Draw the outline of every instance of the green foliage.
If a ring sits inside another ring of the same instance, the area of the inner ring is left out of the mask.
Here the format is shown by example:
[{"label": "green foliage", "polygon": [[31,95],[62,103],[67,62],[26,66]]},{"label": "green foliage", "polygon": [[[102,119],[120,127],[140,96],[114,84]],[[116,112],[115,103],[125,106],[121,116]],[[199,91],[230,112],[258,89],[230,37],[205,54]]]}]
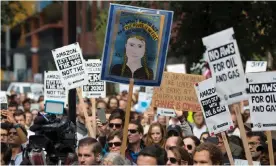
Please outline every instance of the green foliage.
[{"label": "green foliage", "polygon": [[[175,27],[172,32],[178,32],[175,38],[172,38],[170,44],[170,48],[168,56],[172,56],[179,57],[184,55],[187,59],[187,65],[199,62],[203,55],[204,50],[202,42],[202,38],[204,37],[228,28],[233,27],[235,32],[235,37],[238,43],[241,56],[243,62],[250,60],[266,60],[266,52],[270,52],[276,59],[274,50],[276,46],[276,3],[272,2],[258,1],[251,2],[247,1],[246,2],[238,1],[233,2],[227,1],[202,1],[204,2],[196,1],[169,1],[170,10],[174,11],[174,19]],[[122,1],[121,4],[131,5],[149,8],[152,2],[150,1]],[[164,2],[155,2],[159,9],[162,9]],[[198,65],[195,64],[192,68]]]},{"label": "green foliage", "polygon": [[100,12],[99,10],[99,15],[96,21],[96,37],[97,47],[98,47],[100,51],[100,55],[102,55],[102,51],[104,46],[105,37],[106,29],[108,14],[108,10],[101,10]]},{"label": "green foliage", "polygon": [[16,14],[20,13],[25,14],[27,14],[20,1],[1,1],[1,24],[4,25],[12,25],[10,24],[14,23],[14,19]]}]

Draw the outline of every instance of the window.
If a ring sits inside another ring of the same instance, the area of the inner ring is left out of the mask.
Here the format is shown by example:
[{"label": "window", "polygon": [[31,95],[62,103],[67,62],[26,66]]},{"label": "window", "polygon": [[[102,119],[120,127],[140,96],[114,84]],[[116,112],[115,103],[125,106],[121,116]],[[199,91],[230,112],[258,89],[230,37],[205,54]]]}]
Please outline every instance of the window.
[{"label": "window", "polygon": [[23,89],[23,93],[27,93],[31,92],[31,88],[29,87],[24,86]]},{"label": "window", "polygon": [[20,94],[20,90],[19,86],[15,88],[17,89],[14,91],[18,94]]}]

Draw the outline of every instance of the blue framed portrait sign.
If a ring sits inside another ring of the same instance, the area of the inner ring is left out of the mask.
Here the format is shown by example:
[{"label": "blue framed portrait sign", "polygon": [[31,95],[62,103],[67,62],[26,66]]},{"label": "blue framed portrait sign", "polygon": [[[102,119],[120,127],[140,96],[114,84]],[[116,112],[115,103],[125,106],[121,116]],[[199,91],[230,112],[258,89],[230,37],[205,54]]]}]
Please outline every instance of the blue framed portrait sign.
[{"label": "blue framed portrait sign", "polygon": [[110,4],[107,28],[105,39],[105,44],[103,50],[101,78],[103,80],[120,83],[129,84],[130,79],[133,77],[135,85],[152,86],[160,86],[168,49],[171,31],[173,16],[173,11],[151,9],[115,4]]}]

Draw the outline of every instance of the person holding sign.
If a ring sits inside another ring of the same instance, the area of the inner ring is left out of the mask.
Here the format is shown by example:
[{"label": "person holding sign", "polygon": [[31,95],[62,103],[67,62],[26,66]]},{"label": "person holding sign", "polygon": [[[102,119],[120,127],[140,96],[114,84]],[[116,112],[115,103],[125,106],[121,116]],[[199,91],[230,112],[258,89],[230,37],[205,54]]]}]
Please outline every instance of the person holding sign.
[{"label": "person holding sign", "polygon": [[124,56],[124,60],[123,64],[120,64],[114,65],[111,71],[111,75],[115,75],[124,77],[142,79],[148,80],[152,80],[153,78],[153,70],[148,67],[146,53],[146,40],[141,36],[130,36],[127,40],[126,44],[125,45],[126,53]]}]

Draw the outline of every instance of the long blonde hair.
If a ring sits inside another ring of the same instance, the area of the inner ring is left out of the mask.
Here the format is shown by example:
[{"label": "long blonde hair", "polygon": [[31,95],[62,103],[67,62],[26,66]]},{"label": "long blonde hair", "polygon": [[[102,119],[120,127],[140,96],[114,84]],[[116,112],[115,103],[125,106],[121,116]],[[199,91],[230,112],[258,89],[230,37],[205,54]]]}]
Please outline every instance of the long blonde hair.
[{"label": "long blonde hair", "polygon": [[153,145],[154,143],[151,135],[153,127],[159,127],[161,131],[162,138],[158,144],[159,145],[162,147],[164,147],[165,141],[165,133],[166,135],[164,127],[158,122],[154,122],[156,123],[152,123],[150,126],[146,137],[145,144],[147,146]]},{"label": "long blonde hair", "polygon": [[[147,64],[147,61],[146,52],[142,58],[143,60],[143,67],[147,76],[148,79],[150,79],[150,75]],[[134,36],[129,36],[126,41],[127,41],[131,38],[135,38],[141,41],[144,41],[145,45],[145,50],[146,48],[146,42],[144,38],[144,37],[136,35],[132,35]],[[122,77],[125,71],[127,61],[127,57],[125,53],[124,57],[124,61],[121,72],[121,75]]]}]

